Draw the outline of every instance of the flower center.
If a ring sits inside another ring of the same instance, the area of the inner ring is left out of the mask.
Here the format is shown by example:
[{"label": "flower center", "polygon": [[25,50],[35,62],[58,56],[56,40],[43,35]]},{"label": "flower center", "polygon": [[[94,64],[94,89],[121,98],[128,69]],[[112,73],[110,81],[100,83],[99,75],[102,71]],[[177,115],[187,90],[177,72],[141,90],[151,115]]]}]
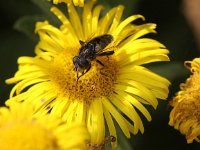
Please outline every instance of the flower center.
[{"label": "flower center", "polygon": [[117,68],[116,61],[113,56],[106,57],[106,56],[97,57],[97,59],[101,61],[102,62],[104,66],[103,66],[97,62],[95,60],[91,61],[91,67],[87,73],[86,73],[77,80],[77,72],[80,77],[81,73],[75,71],[75,67],[73,63],[73,57],[77,54],[70,54],[69,51],[70,50],[66,50],[62,52],[56,57],[55,56],[54,62],[51,68],[51,79],[56,86],[57,92],[58,90],[59,95],[63,96],[67,96],[69,100],[77,100],[84,101],[87,103],[89,103],[96,98],[110,94],[113,90],[113,86],[114,82],[116,79]]},{"label": "flower center", "polygon": [[56,140],[54,136],[49,131],[33,121],[24,122],[22,121],[12,122],[10,122],[0,127],[0,149],[3,150],[59,150],[56,144]]}]

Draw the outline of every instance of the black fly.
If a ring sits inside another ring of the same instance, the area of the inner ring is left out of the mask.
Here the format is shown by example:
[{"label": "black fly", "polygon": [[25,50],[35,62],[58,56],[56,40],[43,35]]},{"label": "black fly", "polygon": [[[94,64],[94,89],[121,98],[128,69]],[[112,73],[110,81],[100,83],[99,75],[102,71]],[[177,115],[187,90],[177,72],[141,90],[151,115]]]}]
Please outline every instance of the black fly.
[{"label": "black fly", "polygon": [[[109,51],[103,52],[104,48],[113,41],[113,36],[109,34],[105,34],[94,38],[87,42],[79,41],[81,45],[81,47],[78,55],[73,58],[73,63],[75,66],[75,71],[77,71],[77,82],[78,80],[78,79],[90,70],[91,66],[91,61],[95,60],[95,58],[97,62],[98,63],[103,66],[104,66],[102,62],[95,57],[100,56],[108,56],[113,54],[115,52],[113,51]],[[81,72],[82,74],[82,75],[78,77],[78,72]]]}]

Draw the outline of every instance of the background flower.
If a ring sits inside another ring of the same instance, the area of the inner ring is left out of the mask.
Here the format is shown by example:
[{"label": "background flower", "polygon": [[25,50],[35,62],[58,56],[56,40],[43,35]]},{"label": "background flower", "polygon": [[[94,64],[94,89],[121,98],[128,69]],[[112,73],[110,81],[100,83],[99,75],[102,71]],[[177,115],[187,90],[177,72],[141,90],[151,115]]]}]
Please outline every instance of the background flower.
[{"label": "background flower", "polygon": [[199,96],[200,90],[200,85],[199,81],[200,77],[200,58],[197,58],[192,61],[186,61],[185,64],[188,69],[193,73],[186,81],[185,83],[180,84],[180,90],[172,100],[170,103],[173,107],[173,108],[170,114],[170,119],[169,124],[186,136],[187,142],[192,144],[193,140],[195,140],[199,142],[200,142],[200,94]]},{"label": "background flower", "polygon": [[89,141],[89,135],[87,130],[84,125],[76,124],[71,126],[67,126],[60,120],[62,119],[54,118],[49,115],[39,115],[38,117],[34,114],[35,110],[33,106],[28,103],[11,103],[9,108],[3,107],[0,108],[0,149],[5,150],[22,150],[20,149],[27,150],[67,150],[78,149],[82,150],[84,149],[88,149],[86,146],[86,142]]}]

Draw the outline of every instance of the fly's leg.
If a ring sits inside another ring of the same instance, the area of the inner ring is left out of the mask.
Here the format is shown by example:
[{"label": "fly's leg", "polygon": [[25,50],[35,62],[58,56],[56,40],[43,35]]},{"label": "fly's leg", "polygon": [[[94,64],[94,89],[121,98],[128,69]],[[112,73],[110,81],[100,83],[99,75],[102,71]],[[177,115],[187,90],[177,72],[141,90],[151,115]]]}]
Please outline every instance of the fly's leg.
[{"label": "fly's leg", "polygon": [[96,62],[100,64],[101,66],[105,66],[104,65],[100,60],[96,59]]},{"label": "fly's leg", "polygon": [[109,56],[114,54],[114,51],[105,51],[107,52],[103,52],[97,55],[100,56],[107,56],[108,60],[109,60],[109,59],[108,55]]},{"label": "fly's leg", "polygon": [[114,51],[105,51],[107,52],[103,52],[99,54],[97,55],[99,56],[109,56],[114,54]]},{"label": "fly's leg", "polygon": [[89,63],[88,67],[84,73],[84,74],[88,72],[89,71],[91,67],[91,63]]},{"label": "fly's leg", "polygon": [[76,84],[78,84],[78,81],[80,78],[81,77],[89,71],[91,67],[91,63],[89,63],[88,67],[85,71],[83,70],[81,75],[79,77],[78,74],[78,70],[77,73],[77,79]]}]

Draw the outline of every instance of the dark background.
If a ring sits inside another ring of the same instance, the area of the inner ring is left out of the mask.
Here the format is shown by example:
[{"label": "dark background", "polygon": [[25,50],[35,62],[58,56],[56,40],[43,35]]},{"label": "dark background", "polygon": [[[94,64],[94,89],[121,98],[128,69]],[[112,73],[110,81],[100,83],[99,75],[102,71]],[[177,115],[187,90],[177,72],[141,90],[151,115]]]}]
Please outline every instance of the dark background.
[{"label": "dark background", "polygon": [[[184,68],[183,63],[186,60],[191,60],[196,57],[199,57],[199,50],[197,47],[193,33],[187,21],[183,15],[182,2],[181,0],[134,0],[136,1],[128,0],[116,0],[114,1],[110,1],[104,2],[107,8],[121,4],[126,6],[124,18],[132,14],[141,14],[145,16],[147,22],[152,22],[157,24],[157,30],[158,34],[151,36],[164,44],[165,44],[170,51],[170,55],[171,62],[163,64],[162,66],[149,66],[155,71],[169,79],[172,83],[170,87],[170,93],[167,101],[160,101],[160,102],[156,111],[151,108],[149,108],[153,118],[151,122],[147,122],[144,118],[144,123],[145,131],[143,135],[139,134],[131,138],[130,142],[132,146],[132,149],[139,150],[175,150],[179,149],[184,150],[200,150],[200,144],[195,142],[191,144],[187,144],[184,136],[180,134],[181,133],[168,125],[168,117],[171,109],[168,104],[169,101],[179,89],[179,84],[184,81],[189,76],[189,72]],[[0,93],[0,102],[2,106],[4,102],[9,96],[9,92],[13,85],[6,85],[4,80],[12,76],[17,70],[17,57],[25,55],[34,56],[34,47],[37,42],[37,36],[33,34],[34,23],[28,19],[31,15],[32,20],[41,20],[52,17],[45,10],[41,10],[36,4],[31,1],[25,0],[9,0],[0,2]],[[15,24],[18,19],[25,16],[26,16],[22,22],[26,22],[30,25],[24,25]]]}]

